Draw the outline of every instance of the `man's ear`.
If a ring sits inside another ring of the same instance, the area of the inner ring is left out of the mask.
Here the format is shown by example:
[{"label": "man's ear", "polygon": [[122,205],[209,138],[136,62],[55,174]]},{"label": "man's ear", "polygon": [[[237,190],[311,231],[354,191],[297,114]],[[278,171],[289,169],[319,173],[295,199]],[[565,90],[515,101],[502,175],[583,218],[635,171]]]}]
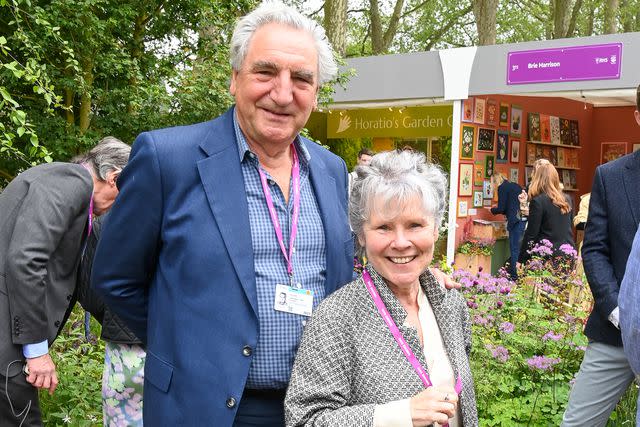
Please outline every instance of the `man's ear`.
[{"label": "man's ear", "polygon": [[640,126],[640,111],[636,110],[634,113],[635,118],[638,125]]},{"label": "man's ear", "polygon": [[231,78],[229,91],[232,96],[235,96],[236,90],[236,81],[238,72],[236,70],[232,70],[232,74]]},{"label": "man's ear", "polygon": [[120,171],[112,171],[107,174],[107,182],[111,188],[116,186],[118,177],[119,177]]}]

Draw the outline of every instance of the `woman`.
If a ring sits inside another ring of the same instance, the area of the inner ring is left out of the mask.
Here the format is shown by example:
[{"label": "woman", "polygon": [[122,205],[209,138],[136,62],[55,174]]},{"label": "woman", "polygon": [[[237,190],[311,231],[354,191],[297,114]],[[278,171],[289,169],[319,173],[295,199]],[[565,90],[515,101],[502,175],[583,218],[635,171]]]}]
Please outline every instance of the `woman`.
[{"label": "woman", "polygon": [[526,263],[530,257],[530,249],[540,242],[545,239],[552,243],[556,252],[564,244],[574,245],[572,230],[572,214],[570,206],[561,190],[557,171],[553,165],[547,162],[538,166],[534,173],[529,187],[528,196],[530,200],[529,207],[528,225],[524,235],[519,259],[520,263]]},{"label": "woman", "polygon": [[358,168],[350,200],[350,221],[361,250],[369,261],[361,277],[342,288],[320,304],[306,329],[298,352],[285,402],[287,426],[424,426],[434,424],[456,426],[474,426],[478,425],[473,384],[468,357],[471,344],[469,317],[465,301],[458,292],[441,287],[428,269],[446,205],[447,181],[439,167],[426,163],[422,153],[404,151],[376,154],[369,166]]}]

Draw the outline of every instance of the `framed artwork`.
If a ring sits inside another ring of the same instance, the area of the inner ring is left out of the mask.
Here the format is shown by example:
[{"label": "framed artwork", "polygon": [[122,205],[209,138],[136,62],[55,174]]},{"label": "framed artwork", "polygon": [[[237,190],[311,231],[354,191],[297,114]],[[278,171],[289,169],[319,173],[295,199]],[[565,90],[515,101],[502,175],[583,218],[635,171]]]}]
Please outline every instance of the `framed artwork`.
[{"label": "framed artwork", "polygon": [[458,217],[467,217],[468,215],[468,202],[466,201],[459,201],[458,204]]},{"label": "framed artwork", "polygon": [[541,134],[540,117],[540,113],[528,113],[528,140],[531,141],[541,142]]},{"label": "framed artwork", "polygon": [[489,178],[493,175],[494,171],[495,164],[495,160],[493,155],[487,155],[485,158],[485,178]]},{"label": "framed artwork", "polygon": [[475,136],[475,127],[466,125],[463,125],[461,130],[460,153],[460,159],[467,159],[472,160],[474,157],[473,148]]},{"label": "framed artwork", "polygon": [[509,136],[508,132],[502,130],[498,130],[497,135],[497,140],[496,163],[507,163],[509,154],[508,150],[508,146]]},{"label": "framed artwork", "polygon": [[480,124],[484,124],[485,123],[486,111],[486,100],[477,98],[475,99],[474,112],[474,117],[473,119],[474,123]]},{"label": "framed artwork", "polygon": [[562,170],[562,177],[561,177],[563,185],[564,185],[565,189],[571,189],[571,171],[566,169]]},{"label": "framed artwork", "polygon": [[519,169],[517,168],[511,168],[510,171],[509,179],[510,181],[515,183],[519,183]]},{"label": "framed artwork", "polygon": [[491,204],[491,200],[493,197],[493,189],[490,180],[485,180],[483,183],[483,193],[482,191],[483,198],[485,202],[489,199],[489,205]]},{"label": "framed artwork", "polygon": [[540,133],[541,141],[546,143],[550,143],[551,141],[550,117],[551,116],[544,114],[540,114]]},{"label": "framed artwork", "polygon": [[474,98],[470,97],[462,101],[462,110],[461,121],[471,123],[473,122],[474,108]]},{"label": "framed artwork", "polygon": [[493,99],[488,99],[486,106],[487,115],[486,113],[487,119],[487,125],[492,126],[498,126],[499,118],[499,109],[497,101]]},{"label": "framed artwork", "polygon": [[559,117],[554,116],[550,116],[550,141],[552,144],[556,144],[556,145],[561,143],[560,126],[560,121]]},{"label": "framed artwork", "polygon": [[458,196],[472,196],[473,164],[467,164],[461,163],[459,166],[459,183]]},{"label": "framed artwork", "polygon": [[526,166],[525,169],[525,186],[529,184],[533,171],[533,167],[529,166]]},{"label": "framed artwork", "polygon": [[640,143],[636,143],[638,144],[633,144],[633,148],[632,152],[636,152],[636,151],[640,150]]},{"label": "framed artwork", "polygon": [[485,177],[485,167],[483,163],[478,163],[474,164],[474,174],[473,185],[476,186],[481,187],[483,184]]},{"label": "framed artwork", "polygon": [[474,191],[473,196],[473,207],[482,207],[483,201],[483,192],[481,191]]},{"label": "framed artwork", "polygon": [[601,145],[601,154],[600,165],[616,159],[625,155],[626,154],[627,142],[603,142]]},{"label": "framed artwork", "polygon": [[518,106],[512,105],[511,110],[510,133],[515,136],[520,136],[522,133],[522,112],[523,114],[522,108]]},{"label": "framed artwork", "polygon": [[511,142],[511,148],[510,161],[513,163],[519,163],[520,147],[520,141],[516,139],[512,139]]},{"label": "framed artwork", "polygon": [[509,115],[509,104],[507,103],[500,103],[499,114],[499,125],[502,127],[508,127],[510,126]]},{"label": "framed artwork", "polygon": [[477,151],[494,152],[495,146],[494,148],[495,142],[495,130],[487,128],[478,128],[478,134],[476,147]]}]

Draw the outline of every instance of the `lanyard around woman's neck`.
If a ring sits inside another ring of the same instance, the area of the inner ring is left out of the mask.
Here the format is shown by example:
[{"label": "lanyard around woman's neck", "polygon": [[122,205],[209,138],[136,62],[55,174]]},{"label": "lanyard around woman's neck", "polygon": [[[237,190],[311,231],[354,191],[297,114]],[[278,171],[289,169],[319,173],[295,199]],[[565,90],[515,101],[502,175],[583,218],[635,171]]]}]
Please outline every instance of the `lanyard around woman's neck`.
[{"label": "lanyard around woman's neck", "polygon": [[[403,353],[414,369],[426,388],[433,386],[429,376],[424,368],[421,364],[402,335],[381,298],[377,290],[369,273],[365,268],[362,273],[363,278],[366,287],[381,316],[386,324]],[[462,389],[461,377],[458,375],[454,389],[459,394]]]}]

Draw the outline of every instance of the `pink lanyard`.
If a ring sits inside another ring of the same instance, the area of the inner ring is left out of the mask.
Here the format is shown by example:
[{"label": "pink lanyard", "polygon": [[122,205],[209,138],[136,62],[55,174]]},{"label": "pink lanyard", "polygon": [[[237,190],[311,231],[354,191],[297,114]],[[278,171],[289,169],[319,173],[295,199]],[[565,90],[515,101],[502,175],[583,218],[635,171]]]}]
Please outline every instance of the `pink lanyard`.
[{"label": "pink lanyard", "polygon": [[[426,371],[422,366],[414,354],[399,330],[387,309],[378,292],[368,271],[364,268],[362,275],[367,289],[381,316],[407,359],[411,364],[426,388],[433,385]],[[458,375],[454,389],[459,394],[462,389],[461,377]]]},{"label": "pink lanyard", "polygon": [[293,144],[291,144],[291,149],[293,157],[292,176],[293,198],[293,214],[289,244],[289,251],[287,252],[285,247],[282,229],[279,222],[271,194],[267,182],[267,177],[261,167],[257,167],[260,177],[262,186],[272,223],[278,240],[281,251],[287,264],[287,271],[289,275],[291,287],[293,284],[293,273],[292,256],[294,248],[294,244],[297,232],[300,207],[300,167],[297,152]]}]

